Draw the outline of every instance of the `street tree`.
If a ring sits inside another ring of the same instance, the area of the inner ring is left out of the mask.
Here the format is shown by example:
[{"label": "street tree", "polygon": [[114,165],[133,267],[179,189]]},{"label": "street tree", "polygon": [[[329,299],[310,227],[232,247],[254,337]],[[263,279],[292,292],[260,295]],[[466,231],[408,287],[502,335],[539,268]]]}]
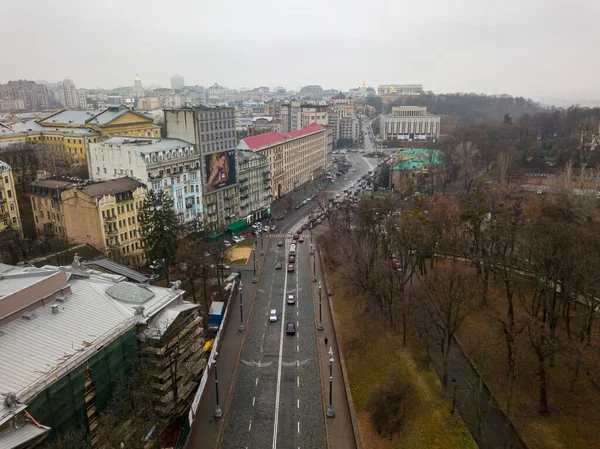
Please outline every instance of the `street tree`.
[{"label": "street tree", "polygon": [[178,240],[181,228],[179,219],[173,208],[173,200],[169,198],[165,192],[161,191],[148,190],[144,202],[143,206],[138,216],[138,220],[140,224],[140,230],[144,245],[147,261],[161,260],[166,273],[167,282],[170,282],[170,268],[175,264]]},{"label": "street tree", "polygon": [[477,161],[480,153],[478,147],[470,141],[463,142],[460,142],[456,147],[452,155],[454,167],[456,167],[466,192],[469,193],[477,179],[478,169]]}]

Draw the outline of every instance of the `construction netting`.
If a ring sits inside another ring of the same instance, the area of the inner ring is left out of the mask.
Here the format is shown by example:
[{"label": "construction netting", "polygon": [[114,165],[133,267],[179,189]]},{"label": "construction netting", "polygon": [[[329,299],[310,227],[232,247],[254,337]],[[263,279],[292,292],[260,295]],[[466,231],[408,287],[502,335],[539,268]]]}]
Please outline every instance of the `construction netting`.
[{"label": "construction netting", "polygon": [[37,422],[52,428],[51,439],[57,432],[64,433],[87,426],[85,391],[85,369],[89,366],[95,392],[95,403],[97,412],[102,412],[111,398],[113,389],[117,381],[122,375],[131,371],[137,350],[137,330],[133,328],[104,347],[83,363],[55,382],[35,397],[29,404],[27,410]]}]

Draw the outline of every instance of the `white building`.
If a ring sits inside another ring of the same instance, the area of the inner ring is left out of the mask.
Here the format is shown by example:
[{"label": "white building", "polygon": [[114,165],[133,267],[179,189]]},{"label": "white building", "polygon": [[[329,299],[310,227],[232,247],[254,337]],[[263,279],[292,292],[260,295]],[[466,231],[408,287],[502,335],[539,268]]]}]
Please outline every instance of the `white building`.
[{"label": "white building", "polygon": [[383,140],[425,140],[435,138],[439,138],[440,128],[440,117],[428,112],[426,107],[414,106],[401,106],[399,107],[392,107],[392,115],[381,115],[380,120],[380,135]]},{"label": "white building", "polygon": [[265,156],[250,150],[238,150],[238,159],[240,182],[240,202],[241,216],[249,223],[262,219],[266,215],[271,203],[271,198],[269,194],[271,190],[271,177],[269,167],[269,159]]},{"label": "white building", "polygon": [[58,87],[59,101],[63,107],[71,109],[85,109],[87,104],[87,92],[83,89],[77,89],[71,79],[66,79],[60,82]]},{"label": "white building", "polygon": [[134,178],[145,184],[148,189],[159,191],[165,191],[173,200],[174,210],[188,220],[203,212],[200,155],[193,144],[176,139],[119,137],[113,137],[89,145],[88,156],[88,166],[91,179],[98,180],[116,179],[125,176]]},{"label": "white building", "polygon": [[290,132],[305,128],[314,123],[324,126],[328,126],[329,122],[328,113],[328,106],[326,102],[312,102],[292,101],[281,105],[281,128],[282,132]]}]

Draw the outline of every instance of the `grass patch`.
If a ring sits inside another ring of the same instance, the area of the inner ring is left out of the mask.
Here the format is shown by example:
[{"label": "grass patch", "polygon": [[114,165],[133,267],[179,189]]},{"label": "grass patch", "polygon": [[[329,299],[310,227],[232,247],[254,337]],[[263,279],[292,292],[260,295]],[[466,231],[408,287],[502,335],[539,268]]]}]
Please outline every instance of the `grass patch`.
[{"label": "grass patch", "polygon": [[[401,339],[378,320],[375,315],[366,310],[359,297],[338,289],[333,297],[335,313],[340,325],[340,335],[345,357],[353,399],[358,419],[362,443],[365,449],[424,449],[428,448],[445,449],[475,449],[476,447],[466,427],[458,415],[450,414],[451,403],[440,395],[441,386],[434,371],[423,371],[417,367],[412,348],[401,348]],[[416,397],[401,432],[390,440],[380,437],[374,430],[366,410],[372,389],[387,378],[391,372],[397,373],[409,380]]]},{"label": "grass patch", "polygon": [[230,265],[246,265],[247,263],[247,259],[243,258],[242,259],[238,259],[231,261]]},{"label": "grass patch", "polygon": [[491,170],[486,173],[480,176],[479,179],[481,181],[486,182],[491,181],[495,181],[496,177],[494,170]]},{"label": "grass patch", "polygon": [[256,237],[249,237],[233,246],[242,247],[249,247],[253,246],[256,240]]}]

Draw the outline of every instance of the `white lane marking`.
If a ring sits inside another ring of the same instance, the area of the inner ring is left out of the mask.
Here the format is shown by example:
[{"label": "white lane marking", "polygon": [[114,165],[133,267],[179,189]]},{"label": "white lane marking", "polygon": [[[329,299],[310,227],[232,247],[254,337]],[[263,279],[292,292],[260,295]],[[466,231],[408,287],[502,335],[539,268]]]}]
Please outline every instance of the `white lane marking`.
[{"label": "white lane marking", "polygon": [[249,425],[248,431],[252,430],[251,429],[252,424],[252,420],[250,420]]},{"label": "white lane marking", "polygon": [[257,376],[255,383],[255,388],[257,385],[259,380]]},{"label": "white lane marking", "polygon": [[[282,362],[283,351],[284,331],[285,315],[288,274],[286,269],[285,273],[282,303],[282,315],[280,333],[280,339],[279,352],[278,365],[277,382],[275,404],[275,414],[274,421],[273,440],[272,449],[276,449],[277,447],[278,420],[281,386]],[[286,242],[286,249],[287,247],[287,240]]]},{"label": "white lane marking", "polygon": [[296,338],[299,338],[299,334],[300,333],[296,332]]},{"label": "white lane marking", "polygon": [[299,352],[299,345],[297,345],[297,352]]},{"label": "white lane marking", "polygon": [[299,325],[299,321],[297,321],[296,326],[297,328]]},{"label": "white lane marking", "polygon": [[300,407],[299,402],[299,397],[297,400],[297,408],[299,408]]},{"label": "white lane marking", "polygon": [[297,387],[299,387],[299,376],[297,376]]},{"label": "white lane marking", "polygon": [[255,404],[255,397],[253,397],[252,405],[254,408]]},{"label": "white lane marking", "polygon": [[298,422],[298,433],[300,433],[300,422]]},{"label": "white lane marking", "polygon": [[299,360],[297,360],[297,367],[299,367]]}]

